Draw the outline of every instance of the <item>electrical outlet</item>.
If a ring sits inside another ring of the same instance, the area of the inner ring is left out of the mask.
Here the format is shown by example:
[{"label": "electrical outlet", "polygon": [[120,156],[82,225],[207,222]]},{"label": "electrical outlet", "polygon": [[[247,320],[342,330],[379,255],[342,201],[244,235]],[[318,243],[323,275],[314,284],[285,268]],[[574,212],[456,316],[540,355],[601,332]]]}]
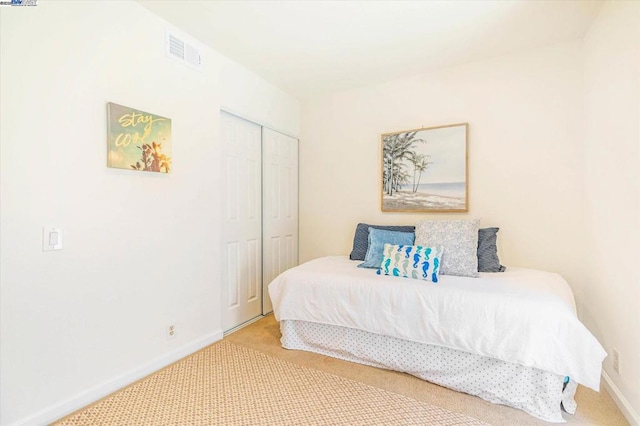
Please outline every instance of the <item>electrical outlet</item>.
[{"label": "electrical outlet", "polygon": [[174,324],[173,323],[166,325],[166,334],[167,340],[169,340],[175,338],[176,334],[176,328]]},{"label": "electrical outlet", "polygon": [[613,355],[613,368],[616,373],[620,374],[620,355],[618,350],[614,348],[612,351]]}]

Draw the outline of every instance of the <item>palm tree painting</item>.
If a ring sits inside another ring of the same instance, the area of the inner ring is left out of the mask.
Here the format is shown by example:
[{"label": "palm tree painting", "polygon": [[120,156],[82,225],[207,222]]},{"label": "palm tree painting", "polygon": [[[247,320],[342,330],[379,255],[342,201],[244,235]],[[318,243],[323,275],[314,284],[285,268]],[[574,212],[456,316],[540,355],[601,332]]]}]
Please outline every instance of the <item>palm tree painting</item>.
[{"label": "palm tree painting", "polygon": [[467,145],[468,123],[450,125],[388,133],[381,135],[382,149],[382,177],[381,188],[382,211],[449,212],[468,212]]}]

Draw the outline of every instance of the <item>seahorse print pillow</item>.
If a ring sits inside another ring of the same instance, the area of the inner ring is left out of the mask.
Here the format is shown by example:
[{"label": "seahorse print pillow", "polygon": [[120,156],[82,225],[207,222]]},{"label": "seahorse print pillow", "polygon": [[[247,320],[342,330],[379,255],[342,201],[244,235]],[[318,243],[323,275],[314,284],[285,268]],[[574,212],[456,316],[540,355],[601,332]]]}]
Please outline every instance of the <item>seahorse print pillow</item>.
[{"label": "seahorse print pillow", "polygon": [[377,273],[380,274],[431,281],[437,284],[442,255],[444,250],[442,246],[431,247],[411,245],[399,245],[385,244],[383,251],[383,260],[380,268]]}]

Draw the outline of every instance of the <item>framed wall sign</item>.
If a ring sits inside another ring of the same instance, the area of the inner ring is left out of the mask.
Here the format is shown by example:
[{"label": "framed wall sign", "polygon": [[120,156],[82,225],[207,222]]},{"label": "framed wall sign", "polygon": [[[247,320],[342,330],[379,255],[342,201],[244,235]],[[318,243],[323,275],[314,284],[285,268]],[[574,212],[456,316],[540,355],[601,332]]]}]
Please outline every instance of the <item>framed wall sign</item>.
[{"label": "framed wall sign", "polygon": [[468,212],[468,123],[456,124],[381,134],[382,165],[381,200],[382,212]]},{"label": "framed wall sign", "polygon": [[107,163],[108,167],[152,172],[169,173],[171,169],[171,119],[109,102],[107,106],[108,118],[108,148]]}]

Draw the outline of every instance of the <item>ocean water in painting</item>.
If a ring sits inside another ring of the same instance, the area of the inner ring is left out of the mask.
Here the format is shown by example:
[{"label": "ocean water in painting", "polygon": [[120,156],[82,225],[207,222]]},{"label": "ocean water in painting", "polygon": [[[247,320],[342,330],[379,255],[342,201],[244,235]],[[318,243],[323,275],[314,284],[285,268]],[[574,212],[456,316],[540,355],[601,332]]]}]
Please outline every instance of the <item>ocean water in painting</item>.
[{"label": "ocean water in painting", "polygon": [[[437,195],[445,197],[464,198],[465,196],[465,182],[449,182],[447,183],[422,183],[418,185],[417,192],[426,194]],[[401,185],[401,191],[413,191],[413,185],[409,184],[410,185]]]}]

